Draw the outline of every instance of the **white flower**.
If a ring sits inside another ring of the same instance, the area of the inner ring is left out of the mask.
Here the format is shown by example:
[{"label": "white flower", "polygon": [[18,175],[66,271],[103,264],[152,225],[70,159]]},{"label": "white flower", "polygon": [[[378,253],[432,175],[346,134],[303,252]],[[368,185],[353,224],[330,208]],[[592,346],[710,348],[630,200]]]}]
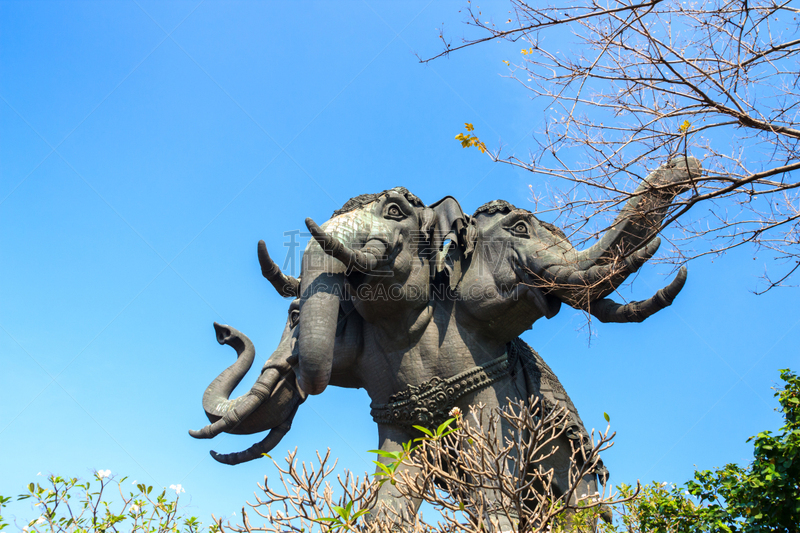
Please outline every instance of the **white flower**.
[{"label": "white flower", "polygon": [[662,487],[666,487],[668,484],[668,482],[662,482],[661,485]]},{"label": "white flower", "polygon": [[23,532],[27,532],[29,530],[29,526],[25,525],[27,526],[23,526],[22,530]]},{"label": "white flower", "polygon": [[131,484],[134,485],[138,484],[137,483],[137,480],[133,480]]},{"label": "white flower", "polygon": [[181,484],[176,484],[178,485],[170,485],[170,489],[172,489],[176,491],[176,495],[178,495],[182,492],[186,493]]},{"label": "white flower", "polygon": [[685,493],[687,496],[691,496],[690,492],[687,490],[686,489]]},{"label": "white flower", "polygon": [[452,408],[449,412],[449,416],[452,417],[459,417],[463,414],[460,408],[456,406]]},{"label": "white flower", "polygon": [[35,523],[36,525],[40,525],[46,522],[46,518],[42,515],[43,516],[39,516]]},{"label": "white flower", "polygon": [[105,478],[110,477],[111,473],[111,471],[107,469],[108,470],[98,470],[96,473],[97,477],[101,480]]},{"label": "white flower", "polygon": [[132,513],[137,513],[140,509],[139,505],[135,504],[133,504],[132,506],[131,504],[130,511]]},{"label": "white flower", "polygon": [[42,476],[42,474],[43,473],[39,472],[38,471],[37,476]]}]

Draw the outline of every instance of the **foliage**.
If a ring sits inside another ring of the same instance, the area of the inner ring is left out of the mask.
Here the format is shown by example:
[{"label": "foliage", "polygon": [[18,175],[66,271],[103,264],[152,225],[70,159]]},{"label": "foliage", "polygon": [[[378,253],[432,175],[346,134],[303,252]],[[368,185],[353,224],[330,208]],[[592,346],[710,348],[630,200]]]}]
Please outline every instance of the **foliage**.
[{"label": "foliage", "polygon": [[[468,419],[455,409],[450,419],[433,429],[418,427],[422,436],[398,451],[372,450],[391,461],[379,464],[375,476],[354,477],[348,472],[336,478],[338,497],[330,483],[335,464],[330,464],[330,453],[317,457],[318,466],[296,463],[296,451],[288,455],[285,468],[278,465],[281,490],[272,489],[266,481],[259,486],[266,496],[250,506],[266,523],[253,526],[243,508],[241,525],[229,525],[213,517],[210,533],[265,531],[277,533],[324,531],[374,533],[392,530],[403,519],[405,531],[420,533],[475,533],[490,530],[504,517],[510,519],[514,531],[534,532],[619,533],[794,533],[800,520],[800,377],[788,369],[780,372],[786,386],[776,392],[785,423],[777,434],[765,430],[747,441],[754,441],[754,461],[745,468],[731,463],[720,469],[696,471],[694,478],[680,487],[657,482],[643,487],[620,486],[614,494],[577,494],[583,479],[596,474],[600,452],[612,446],[608,428],[587,446],[572,447],[569,482],[564,494],[555,494],[548,489],[553,472],[529,468],[553,451],[552,444],[566,430],[563,407],[543,412],[535,401],[529,407],[519,402],[489,413],[484,424],[484,406],[475,406]],[[167,498],[167,489],[153,494],[153,487],[135,483],[136,492],[124,492],[122,485],[126,478],[113,481],[108,470],[95,473],[99,486],[73,478],[49,477],[47,486],[32,482],[18,500],[32,499],[42,514],[22,527],[25,532],[196,532],[203,529],[197,518],[180,516],[178,503],[181,485],[174,486],[176,499]],[[376,489],[389,480],[400,496],[425,500],[441,513],[435,524],[413,513],[413,509],[378,501]],[[513,428],[504,440],[497,437],[501,419]],[[609,524],[600,519],[610,507],[617,518]],[[11,499],[0,495],[0,511]],[[0,531],[8,526],[0,514]]]},{"label": "foliage", "polygon": [[[22,531],[31,532],[98,533],[124,531],[130,532],[171,533],[180,532],[193,533],[201,531],[203,527],[196,517],[186,517],[179,513],[179,494],[184,491],[180,484],[171,486],[176,494],[174,500],[167,496],[167,489],[153,493],[153,487],[134,482],[136,491],[126,491],[122,485],[127,478],[114,480],[109,470],[95,472],[95,479],[100,485],[94,485],[89,481],[83,482],[77,478],[64,478],[54,475],[48,476],[46,484],[30,483],[27,488],[27,492],[18,496],[18,500],[31,500],[41,514],[21,527]],[[0,509],[12,498],[0,496]],[[218,532],[219,528],[215,523],[206,528],[212,533]],[[0,530],[7,526],[0,515]]]},{"label": "foliage", "polygon": [[[266,481],[258,487],[265,493],[251,507],[256,515],[265,520],[262,525],[251,524],[249,514],[243,511],[241,524],[235,526],[219,524],[221,532],[227,529],[238,532],[265,531],[276,533],[323,531],[383,532],[395,530],[402,520],[404,531],[421,533],[448,532],[473,533],[496,530],[499,525],[503,531],[546,531],[570,521],[569,515],[579,510],[603,512],[606,506],[636,497],[636,491],[615,499],[599,494],[584,494],[587,479],[594,479],[600,465],[599,453],[612,445],[608,428],[594,440],[572,446],[567,487],[556,495],[553,489],[553,469],[540,468],[556,450],[568,427],[566,409],[558,406],[546,410],[535,400],[529,404],[512,402],[506,408],[491,410],[478,404],[466,418],[457,408],[450,413],[452,417],[433,429],[417,426],[421,436],[398,450],[372,450],[385,460],[375,462],[378,470],[374,476],[355,477],[349,472],[335,478],[336,492],[329,481],[335,465],[330,465],[329,453],[317,457],[318,465],[296,464],[296,450],[287,457],[285,467],[278,464],[279,478],[276,489]],[[414,512],[412,500],[422,500],[434,506],[437,521],[431,521]],[[388,481],[392,485],[393,497],[379,501],[378,488]],[[596,518],[580,515],[587,524],[596,522]],[[500,437],[500,427],[507,428]]]},{"label": "foliage", "polygon": [[[747,441],[754,441],[754,460],[746,469],[732,463],[718,469],[696,471],[693,479],[681,486],[654,483],[643,487],[637,498],[628,500],[615,508],[619,518],[616,524],[602,526],[607,532],[652,533],[791,533],[796,531],[800,520],[800,405],[800,378],[789,370],[781,370],[781,377],[786,383],[786,387],[776,392],[786,423],[777,435],[765,430]],[[632,495],[632,488],[623,485],[618,488],[622,496]]]},{"label": "foliage", "polygon": [[455,139],[461,142],[462,148],[473,147],[477,147],[481,153],[486,153],[487,151],[486,145],[475,136],[470,133],[474,130],[474,126],[470,123],[465,123],[465,127],[468,133],[460,133],[455,136]]},{"label": "foliage", "polygon": [[[1,509],[7,505],[7,504],[11,499],[10,497],[6,497],[0,496],[0,512],[3,510]],[[4,529],[8,525],[5,521],[2,515],[0,515],[0,531]]]},{"label": "foliage", "polygon": [[[560,224],[576,236],[592,240],[603,228],[584,224],[629,198],[644,175],[675,156],[692,155],[702,160],[704,172],[687,180],[692,192],[674,205],[662,228],[675,221],[684,234],[677,238],[675,262],[748,244],[772,251],[787,264],[776,279],[767,278],[767,289],[783,284],[800,268],[800,106],[800,28],[798,7],[787,0],[586,0],[548,3],[511,0],[479,7],[467,1],[467,28],[462,44],[454,45],[440,34],[446,49],[432,59],[491,41],[507,41],[522,47],[518,56],[501,58],[511,78],[543,105],[544,125],[534,138],[535,144],[528,159],[496,150],[488,153],[493,159],[543,175],[561,178],[565,189],[550,191],[550,198],[534,197],[563,218]],[[477,137],[461,135],[462,146],[480,146]]]}]

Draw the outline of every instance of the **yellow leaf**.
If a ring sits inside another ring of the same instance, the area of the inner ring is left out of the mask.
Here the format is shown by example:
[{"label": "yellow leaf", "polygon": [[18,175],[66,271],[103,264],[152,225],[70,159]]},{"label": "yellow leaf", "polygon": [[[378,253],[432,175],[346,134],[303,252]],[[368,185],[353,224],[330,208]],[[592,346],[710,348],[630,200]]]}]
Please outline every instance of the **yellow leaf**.
[{"label": "yellow leaf", "polygon": [[690,121],[686,120],[680,125],[680,130],[681,132],[685,132],[689,129],[690,125]]},{"label": "yellow leaf", "polygon": [[508,66],[510,66],[510,62],[506,60],[501,61]]},{"label": "yellow leaf", "polygon": [[474,129],[474,128],[473,124],[469,123],[465,123],[465,127],[467,131],[473,131]]}]

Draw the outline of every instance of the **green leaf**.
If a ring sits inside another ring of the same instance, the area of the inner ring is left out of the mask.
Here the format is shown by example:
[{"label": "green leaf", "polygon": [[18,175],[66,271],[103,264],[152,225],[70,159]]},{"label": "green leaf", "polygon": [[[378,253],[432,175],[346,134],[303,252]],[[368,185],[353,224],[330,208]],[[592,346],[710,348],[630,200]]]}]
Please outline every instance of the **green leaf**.
[{"label": "green leaf", "polygon": [[439,435],[437,435],[441,438],[442,438],[457,431],[457,429],[451,429]]},{"label": "green leaf", "polygon": [[375,453],[381,456],[391,458],[396,460],[401,459],[404,453],[400,451],[395,451],[393,452],[381,450],[369,450],[368,453]]},{"label": "green leaf", "polygon": [[455,418],[451,418],[445,421],[437,428],[436,433],[438,436],[442,436],[443,431],[451,425],[456,419]]},{"label": "green leaf", "polygon": [[414,440],[403,443],[403,449],[406,454],[410,454],[410,453],[418,448],[418,446],[412,446]]},{"label": "green leaf", "polygon": [[[378,467],[379,468],[384,471],[386,476],[387,475],[392,475],[393,471],[386,465],[377,461],[373,461]],[[380,473],[379,473],[374,474],[377,475],[385,475]]]},{"label": "green leaf", "polygon": [[430,430],[422,426],[416,425],[412,427],[427,435],[432,438],[434,435]]},{"label": "green leaf", "polygon": [[605,411],[604,414],[604,418],[607,423],[611,422],[610,421],[610,417]]},{"label": "green leaf", "polygon": [[332,504],[332,509],[343,519],[341,520],[347,521],[348,515],[348,514],[345,508],[339,506],[333,505]]}]

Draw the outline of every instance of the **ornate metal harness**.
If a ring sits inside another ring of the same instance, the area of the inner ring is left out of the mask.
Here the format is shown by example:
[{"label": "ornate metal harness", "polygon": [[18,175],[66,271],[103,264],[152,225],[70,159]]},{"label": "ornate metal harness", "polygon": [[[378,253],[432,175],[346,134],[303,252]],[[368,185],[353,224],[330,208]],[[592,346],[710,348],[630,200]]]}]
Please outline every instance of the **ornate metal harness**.
[{"label": "ornate metal harness", "polygon": [[449,417],[449,412],[460,398],[487,387],[505,377],[517,361],[509,361],[508,352],[499,358],[446,379],[435,377],[417,386],[411,386],[389,398],[389,404],[371,404],[371,413],[374,420],[378,423],[409,427],[416,425],[427,426],[440,423]]}]

